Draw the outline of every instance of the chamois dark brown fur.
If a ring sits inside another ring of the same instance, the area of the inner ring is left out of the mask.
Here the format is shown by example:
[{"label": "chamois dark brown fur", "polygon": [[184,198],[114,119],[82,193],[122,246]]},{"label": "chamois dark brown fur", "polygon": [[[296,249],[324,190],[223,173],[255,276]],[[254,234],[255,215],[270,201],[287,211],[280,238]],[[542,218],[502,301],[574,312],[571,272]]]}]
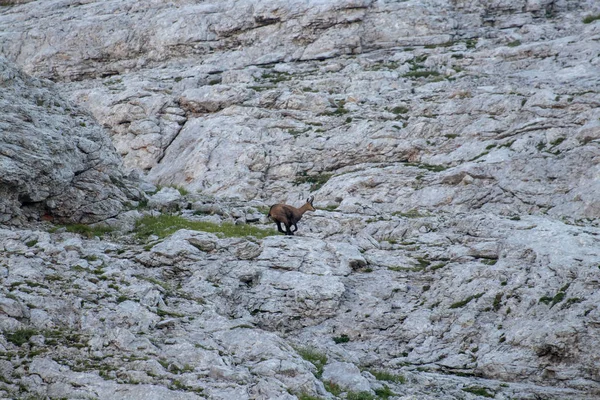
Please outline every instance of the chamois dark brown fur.
[{"label": "chamois dark brown fur", "polygon": [[[313,206],[314,196],[310,196],[307,200],[305,204],[299,208],[284,204],[276,204],[271,207],[268,215],[277,225],[278,231],[288,235],[293,235],[297,230],[297,223],[306,211],[316,211]],[[285,225],[286,230],[282,230],[281,224]],[[293,232],[291,229],[292,225],[294,228]]]}]

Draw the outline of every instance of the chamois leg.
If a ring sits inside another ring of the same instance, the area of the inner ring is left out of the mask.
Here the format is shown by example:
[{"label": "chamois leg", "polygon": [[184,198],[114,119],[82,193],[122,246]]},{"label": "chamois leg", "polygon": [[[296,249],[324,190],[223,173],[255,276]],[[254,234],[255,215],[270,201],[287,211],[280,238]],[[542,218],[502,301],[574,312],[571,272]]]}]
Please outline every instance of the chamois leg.
[{"label": "chamois leg", "polygon": [[277,221],[276,223],[277,225],[278,231],[287,235],[286,231],[283,230],[281,226],[281,222]]},{"label": "chamois leg", "polygon": [[286,235],[293,235],[295,234],[291,231],[290,226],[291,228],[291,223],[290,225],[286,224],[285,227],[286,225]]},{"label": "chamois leg", "polygon": [[298,229],[296,223],[293,224],[294,230],[292,230],[292,232],[296,232]]}]

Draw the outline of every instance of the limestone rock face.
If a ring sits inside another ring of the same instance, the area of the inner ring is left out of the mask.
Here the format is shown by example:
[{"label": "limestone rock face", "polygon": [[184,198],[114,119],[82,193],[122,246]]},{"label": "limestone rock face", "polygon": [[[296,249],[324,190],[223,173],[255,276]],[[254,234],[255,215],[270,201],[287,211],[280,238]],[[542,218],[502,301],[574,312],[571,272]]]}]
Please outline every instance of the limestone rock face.
[{"label": "limestone rock face", "polygon": [[24,217],[35,217],[41,214],[62,221],[90,223],[116,216],[123,208],[123,203],[137,195],[135,186],[127,180],[121,171],[122,164],[106,132],[98,126],[91,116],[57,94],[54,85],[50,82],[28,77],[13,66],[5,58],[0,58],[0,104],[2,111],[0,118],[0,158],[0,218],[3,222],[14,221]]},{"label": "limestone rock face", "polygon": [[[0,398],[300,399],[309,398],[471,399],[479,396],[501,399],[597,399],[600,394],[599,274],[600,250],[600,4],[594,0],[450,0],[214,1],[61,0],[32,2],[12,1],[0,5],[1,101],[0,132],[0,213],[2,220],[21,220],[42,210],[56,217],[86,222],[114,217],[129,194],[119,165],[150,180],[142,187],[153,194],[136,208],[105,222],[126,232],[99,240],[38,226],[0,227],[0,383]],[[313,193],[317,210],[302,217],[295,236],[239,234],[245,229],[275,228],[266,217],[270,206],[281,201],[298,207]],[[140,217],[157,222],[153,232],[144,232],[135,222]]]}]

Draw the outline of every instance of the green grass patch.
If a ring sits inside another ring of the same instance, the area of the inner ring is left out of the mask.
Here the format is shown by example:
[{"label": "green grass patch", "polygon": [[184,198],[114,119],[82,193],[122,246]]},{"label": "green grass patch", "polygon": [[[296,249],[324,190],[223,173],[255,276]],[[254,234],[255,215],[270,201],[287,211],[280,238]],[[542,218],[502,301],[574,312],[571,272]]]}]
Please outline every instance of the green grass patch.
[{"label": "green grass patch", "polygon": [[314,348],[306,347],[304,348],[297,348],[296,351],[303,359],[311,363],[316,367],[317,371],[316,377],[320,378],[322,374],[324,366],[327,362],[327,356]]},{"label": "green grass patch", "polygon": [[298,185],[307,183],[311,184],[310,191],[315,191],[321,188],[332,176],[332,174],[309,175],[303,174],[305,175],[297,176],[296,179],[292,182],[294,185]]},{"label": "green grass patch", "polygon": [[474,38],[470,39],[467,39],[465,42],[467,49],[473,49],[476,47],[478,40],[478,38]]},{"label": "green grass patch", "polygon": [[521,41],[517,40],[510,42],[506,45],[509,47],[516,47],[521,45]]},{"label": "green grass patch", "polygon": [[333,111],[328,111],[320,114],[318,115],[331,116],[340,116],[349,113],[349,112],[350,111],[345,108],[345,100],[340,100],[336,105],[336,109]]},{"label": "green grass patch", "polygon": [[445,170],[449,168],[441,165],[422,164],[414,163],[405,163],[405,165],[419,168],[429,170],[427,171],[436,172],[440,172]]},{"label": "green grass patch", "polygon": [[549,296],[543,296],[539,301],[540,303],[549,304],[551,308],[558,303],[563,301],[564,300],[566,296],[566,292],[570,284],[565,284],[553,297]]},{"label": "green grass patch", "polygon": [[386,371],[378,370],[369,370],[368,372],[372,374],[378,380],[404,384],[406,382],[406,378],[404,376],[391,373]]},{"label": "green grass patch", "polygon": [[397,115],[400,114],[404,114],[408,112],[410,110],[406,107],[402,106],[396,106],[389,110],[393,113]]},{"label": "green grass patch", "polygon": [[501,302],[503,295],[503,293],[497,293],[497,294],[494,299],[493,304],[493,309],[494,311],[498,311],[499,310],[501,306]]},{"label": "green grass patch", "polygon": [[262,79],[270,82],[274,84],[281,82],[288,81],[292,79],[292,75],[286,72],[281,72],[274,71],[270,72],[266,72],[262,74]]},{"label": "green grass patch", "polygon": [[319,400],[323,399],[321,397],[317,397],[303,393],[298,396],[298,399],[301,400]]},{"label": "green grass patch", "polygon": [[190,192],[188,190],[181,186],[174,186],[174,188],[178,190],[181,195],[184,196],[188,195]]},{"label": "green grass patch", "polygon": [[441,74],[437,71],[431,70],[416,70],[414,71],[410,71],[404,74],[403,77],[410,78],[424,78],[434,76],[438,76]]},{"label": "green grass patch", "polygon": [[[74,233],[78,234],[87,238],[101,237],[114,231],[114,228],[106,226],[93,226],[82,224],[68,224],[70,225],[63,225],[67,232]],[[61,227],[59,227],[53,230],[55,231]]]},{"label": "green grass patch", "polygon": [[375,397],[370,392],[364,391],[360,392],[356,392],[348,391],[346,395],[346,399],[349,400],[375,400]]},{"label": "green grass patch", "polygon": [[597,20],[600,20],[600,14],[596,14],[598,15],[589,15],[585,17],[584,18],[582,21],[584,24],[588,24],[593,22]]},{"label": "green grass patch", "polygon": [[463,307],[473,300],[476,299],[480,298],[484,293],[478,293],[480,294],[472,295],[461,301],[453,303],[449,308],[452,309],[461,308]]},{"label": "green grass patch", "polygon": [[397,395],[386,385],[383,385],[383,387],[379,389],[375,389],[375,393],[378,399],[386,400],[390,397]]},{"label": "green grass patch", "polygon": [[339,385],[336,384],[331,381],[327,381],[329,382],[323,382],[326,391],[337,397],[338,396],[342,393],[342,390]]},{"label": "green grass patch", "polygon": [[350,341],[350,339],[347,335],[343,334],[342,335],[338,337],[334,337],[332,338],[335,343],[338,344],[342,343],[346,343]]},{"label": "green grass patch", "polygon": [[37,330],[29,328],[24,328],[11,332],[5,332],[4,335],[7,341],[14,344],[19,347],[28,342],[31,337],[39,333]]},{"label": "green grass patch", "polygon": [[489,398],[493,398],[496,396],[495,395],[487,391],[487,389],[482,387],[472,386],[471,387],[467,387],[462,389],[463,391],[474,394],[480,396]]},{"label": "green grass patch", "polygon": [[162,214],[158,216],[147,215],[137,220],[135,230],[137,238],[145,239],[152,235],[156,235],[160,238],[164,238],[181,229],[186,229],[213,233],[221,237],[241,237],[252,236],[260,239],[269,236],[278,234],[274,229],[263,229],[250,225],[237,225],[230,223],[217,224],[205,221],[191,221],[177,215],[170,215]]},{"label": "green grass patch", "polygon": [[416,272],[423,271],[424,268],[419,266],[420,267],[411,267],[393,266],[389,266],[388,269],[389,270],[397,272]]}]

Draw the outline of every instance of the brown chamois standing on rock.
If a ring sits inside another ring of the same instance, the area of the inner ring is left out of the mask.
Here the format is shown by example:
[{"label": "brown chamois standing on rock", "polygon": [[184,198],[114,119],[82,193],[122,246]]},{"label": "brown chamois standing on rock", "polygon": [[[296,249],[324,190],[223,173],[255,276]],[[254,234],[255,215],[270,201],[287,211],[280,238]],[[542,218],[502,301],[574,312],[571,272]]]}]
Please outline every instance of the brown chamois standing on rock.
[{"label": "brown chamois standing on rock", "polygon": [[[268,215],[277,225],[278,231],[288,235],[294,235],[297,230],[297,223],[306,211],[316,211],[313,206],[314,196],[310,196],[302,207],[298,208],[284,204],[276,204],[271,207]],[[282,230],[281,224],[285,224],[286,231]],[[290,226],[294,226],[295,229],[292,231]]]}]

